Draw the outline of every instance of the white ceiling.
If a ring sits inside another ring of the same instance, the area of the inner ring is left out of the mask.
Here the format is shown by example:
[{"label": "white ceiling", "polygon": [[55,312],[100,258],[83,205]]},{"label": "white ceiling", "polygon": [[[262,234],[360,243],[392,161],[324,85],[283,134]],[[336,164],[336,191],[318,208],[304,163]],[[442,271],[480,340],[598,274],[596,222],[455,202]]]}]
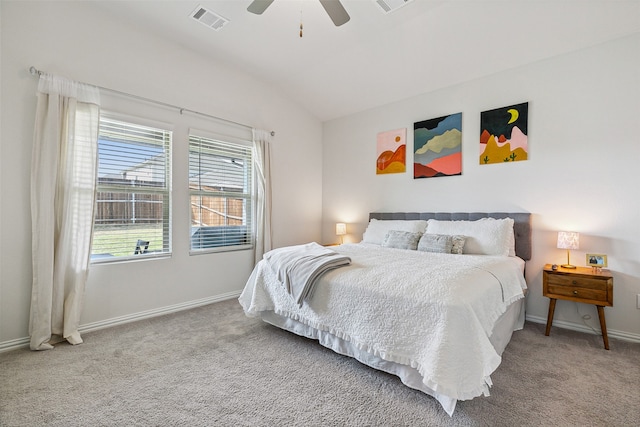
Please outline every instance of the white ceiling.
[{"label": "white ceiling", "polygon": [[[93,4],[136,25],[232,67],[239,67],[275,87],[323,121],[343,116],[562,54],[635,33],[640,32],[640,0],[415,0],[389,14],[384,14],[374,0],[341,0],[352,20],[340,27],[335,27],[317,0],[276,0],[260,17],[245,10],[252,0],[217,0],[139,1],[102,1]],[[220,32],[210,29],[194,20],[190,14],[200,5],[231,20]],[[301,15],[305,34],[299,38]]]}]

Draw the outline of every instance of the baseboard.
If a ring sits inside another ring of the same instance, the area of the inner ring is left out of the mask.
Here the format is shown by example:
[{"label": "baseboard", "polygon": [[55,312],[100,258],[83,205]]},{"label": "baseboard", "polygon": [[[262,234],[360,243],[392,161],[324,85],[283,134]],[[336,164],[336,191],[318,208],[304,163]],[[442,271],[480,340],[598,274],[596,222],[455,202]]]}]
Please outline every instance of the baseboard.
[{"label": "baseboard", "polygon": [[30,340],[27,336],[26,338],[20,338],[2,342],[0,344],[0,353],[13,350],[24,347],[29,345]]},{"label": "baseboard", "polygon": [[[599,329],[595,331],[591,328],[585,325],[576,324],[576,323],[553,319],[553,326],[575,331],[598,335],[602,334]],[[640,343],[640,335],[621,331],[613,330],[607,328],[607,333],[608,337],[636,343]],[[526,315],[525,319],[534,323],[546,324],[547,318],[538,316]]]},{"label": "baseboard", "polygon": [[[79,332],[82,333],[90,332],[110,327],[177,312],[194,308],[239,297],[241,291],[234,291],[228,293],[191,301],[132,314],[86,324],[79,327]],[[0,353],[28,346],[30,341],[29,337],[25,337],[3,342],[0,342]]]}]

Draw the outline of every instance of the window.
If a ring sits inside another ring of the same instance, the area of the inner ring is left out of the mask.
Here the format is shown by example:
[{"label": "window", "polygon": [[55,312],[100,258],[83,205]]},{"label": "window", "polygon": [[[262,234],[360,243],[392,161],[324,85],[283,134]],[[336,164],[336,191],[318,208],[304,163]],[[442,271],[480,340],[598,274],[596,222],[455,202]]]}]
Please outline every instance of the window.
[{"label": "window", "polygon": [[138,258],[171,253],[170,229],[170,182],[171,172],[170,167],[171,131],[118,120],[106,115],[101,115],[99,125],[97,195],[92,252],[92,261],[96,262],[128,258]]},{"label": "window", "polygon": [[252,151],[249,143],[229,142],[218,139],[192,135],[189,138],[189,181],[191,216],[191,252],[218,250],[248,249],[252,247],[252,206],[251,191],[252,169]]}]

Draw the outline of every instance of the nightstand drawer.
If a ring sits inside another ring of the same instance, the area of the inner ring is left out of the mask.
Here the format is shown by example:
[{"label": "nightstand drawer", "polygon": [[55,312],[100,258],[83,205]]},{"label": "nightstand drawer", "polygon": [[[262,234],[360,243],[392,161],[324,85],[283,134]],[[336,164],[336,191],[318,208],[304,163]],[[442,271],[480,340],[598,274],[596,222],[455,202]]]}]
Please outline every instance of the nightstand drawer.
[{"label": "nightstand drawer", "polygon": [[547,277],[548,286],[556,285],[559,286],[585,288],[585,291],[589,289],[606,291],[607,287],[607,280],[585,277],[578,277],[567,275],[556,275],[552,274]]},{"label": "nightstand drawer", "polygon": [[571,297],[605,302],[607,301],[607,292],[603,289],[593,289],[571,285],[555,285],[551,283],[548,283],[548,294],[559,296]]}]

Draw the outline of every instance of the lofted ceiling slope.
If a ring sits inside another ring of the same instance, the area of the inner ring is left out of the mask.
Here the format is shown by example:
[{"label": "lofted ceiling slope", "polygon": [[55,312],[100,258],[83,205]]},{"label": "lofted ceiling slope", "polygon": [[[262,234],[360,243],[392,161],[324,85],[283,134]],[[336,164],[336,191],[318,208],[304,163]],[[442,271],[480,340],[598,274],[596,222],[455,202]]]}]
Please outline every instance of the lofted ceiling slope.
[{"label": "lofted ceiling slope", "polygon": [[[640,32],[640,0],[414,0],[388,15],[372,0],[341,0],[352,20],[339,27],[335,27],[317,0],[277,0],[260,16],[246,10],[252,0],[233,0],[125,1],[96,1],[93,5],[161,38],[166,38],[208,57],[244,71],[277,88],[320,120],[326,121],[559,55]],[[215,31],[192,19],[191,14],[200,5],[230,20],[221,30]],[[300,21],[304,24],[303,38],[299,37]]]}]

